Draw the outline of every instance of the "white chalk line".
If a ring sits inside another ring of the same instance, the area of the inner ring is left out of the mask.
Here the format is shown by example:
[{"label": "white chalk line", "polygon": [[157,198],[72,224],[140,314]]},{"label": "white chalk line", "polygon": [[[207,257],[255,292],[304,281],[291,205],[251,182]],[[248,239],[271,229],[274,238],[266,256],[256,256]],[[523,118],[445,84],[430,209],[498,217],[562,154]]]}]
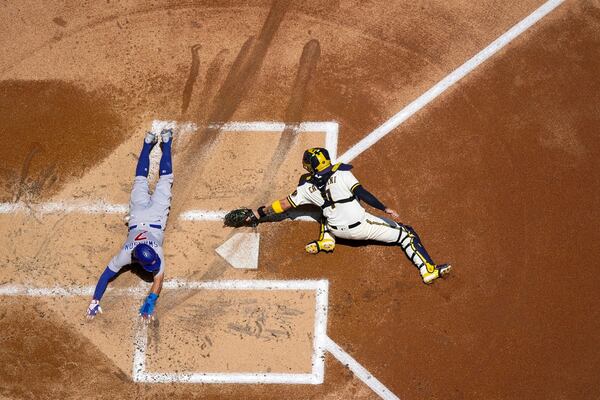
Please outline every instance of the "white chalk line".
[{"label": "white chalk line", "polygon": [[33,212],[40,215],[60,213],[104,214],[124,214],[128,212],[129,208],[128,204],[113,204],[102,201],[85,202],[71,201],[57,201],[55,202],[48,202],[36,204],[26,204],[22,202],[14,203],[0,203],[0,214],[28,213]]},{"label": "white chalk line", "polygon": [[[317,291],[327,287],[328,284],[326,280],[230,280],[208,281],[189,281],[173,279],[163,282],[163,288],[173,290],[312,290]],[[5,284],[0,286],[0,296],[54,297],[71,297],[92,295],[96,286],[44,287],[33,287],[17,284]],[[119,288],[109,287],[106,292],[116,296],[146,296],[149,285],[141,283],[137,286],[124,288]]]},{"label": "white chalk line", "polygon": [[[103,214],[126,214],[129,209],[128,204],[115,204],[102,200],[96,201],[58,201],[35,204],[17,203],[0,203],[0,214],[29,213],[33,212],[40,215],[60,213]],[[334,121],[310,121],[298,124],[297,129],[298,133],[315,132],[323,132],[325,136],[325,146],[328,150],[332,159],[336,159],[338,142],[339,124]],[[256,133],[267,132],[282,132],[286,126],[285,122],[267,121],[255,121],[251,122],[232,122],[221,124],[210,124],[209,127],[219,129],[224,133],[252,132]],[[222,221],[227,211],[221,210],[191,210],[181,213],[179,219],[185,221]],[[182,133],[187,134],[195,132],[198,128],[194,123],[160,120],[153,120],[151,130],[157,133],[166,128],[176,129]],[[320,219],[320,214],[316,213],[305,214],[292,211],[286,214],[292,219],[300,221],[311,221]],[[156,173],[160,152],[155,148],[152,153],[153,167],[150,176]]]},{"label": "white chalk line", "polygon": [[349,149],[339,157],[339,161],[348,163],[368,149],[385,136],[440,95],[450,87],[466,76],[477,67],[496,53],[565,1],[563,0],[549,0],[536,10],[499,37],[493,42],[444,78],[419,97],[404,108]]},{"label": "white chalk line", "polygon": [[325,338],[325,349],[329,352],[344,365],[348,367],[354,374],[357,377],[362,381],[378,395],[383,399],[387,400],[400,399],[395,395],[371,374],[359,363],[332,340],[328,337]]},{"label": "white chalk line", "polygon": [[[312,121],[302,122],[298,124],[286,124],[285,122],[271,121],[241,121],[239,122],[217,123],[209,124],[207,127],[211,129],[219,129],[224,133],[255,132],[253,133],[270,132],[282,132],[288,126],[295,126],[297,133],[316,132],[325,132],[325,146],[329,151],[331,158],[335,160],[337,156],[339,125],[337,121]],[[192,122],[179,122],[172,120],[168,121],[164,120],[154,120],[152,124],[151,130],[157,133],[166,128],[177,129],[185,134],[194,133],[200,128]]]},{"label": "white chalk line", "polygon": [[[49,202],[29,205],[21,202],[17,203],[0,203],[0,214],[33,213],[37,215],[60,214],[68,214],[72,213],[87,214],[114,214],[125,215],[129,209],[129,204],[113,204],[102,201],[92,202],[83,202],[61,201],[59,202]],[[183,221],[214,222],[221,222],[228,211],[224,210],[188,210],[180,214],[178,218]],[[321,215],[320,211],[301,211],[291,210],[285,213],[285,217],[295,221],[312,221],[319,220]]]},{"label": "white chalk line", "polygon": [[252,373],[248,372],[226,373],[204,373],[200,372],[168,373],[163,372],[159,373],[146,371],[147,329],[144,325],[138,329],[134,343],[133,374],[134,381],[148,383],[199,383],[240,384],[322,384],[324,379],[324,344],[326,337],[328,302],[328,288],[329,284],[327,280],[240,280],[193,282],[172,280],[164,283],[163,287],[169,289],[186,289],[191,290],[200,289],[237,290],[310,290],[315,291],[315,317],[313,337],[313,353],[311,357],[311,373]]},{"label": "white chalk line", "polygon": [[[389,391],[355,360],[348,355],[327,336],[327,328],[329,283],[327,279],[315,280],[229,280],[207,281],[190,281],[173,279],[164,282],[163,288],[169,290],[254,290],[277,291],[281,290],[308,291],[315,291],[315,316],[313,338],[312,366],[311,373],[158,373],[146,371],[147,328],[145,324],[139,324],[134,340],[134,347],[132,377],[134,381],[148,383],[184,383],[241,384],[320,384],[324,383],[325,365],[325,351],[329,352],[337,359],[352,370],[357,377],[384,399],[393,399],[397,397],[389,397]],[[96,286],[46,287],[35,287],[13,284],[0,285],[0,296],[57,297],[91,296]],[[109,287],[106,293],[112,296],[126,296],[143,297],[147,295],[149,284],[141,283],[137,286],[124,288]]]}]

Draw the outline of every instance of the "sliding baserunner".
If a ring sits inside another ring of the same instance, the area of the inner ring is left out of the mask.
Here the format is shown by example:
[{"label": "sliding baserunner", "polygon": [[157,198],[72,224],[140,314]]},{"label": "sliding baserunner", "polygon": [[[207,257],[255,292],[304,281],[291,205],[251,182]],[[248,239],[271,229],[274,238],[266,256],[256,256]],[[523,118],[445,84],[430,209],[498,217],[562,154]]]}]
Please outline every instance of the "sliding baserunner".
[{"label": "sliding baserunner", "polygon": [[[173,134],[172,130],[166,129],[159,134],[151,132],[146,134],[137,165],[130,200],[130,211],[128,221],[128,238],[118,254],[111,259],[108,265],[98,280],[93,297],[87,311],[87,319],[93,319],[98,313],[102,313],[100,302],[110,280],[125,266],[131,264],[153,274],[153,284],[139,311],[141,317],[145,320],[153,320],[156,302],[161,292],[165,265],[162,247],[164,238],[164,233],[171,205],[171,191],[173,180],[171,149]],[[150,195],[148,176],[150,165],[150,152],[159,141],[162,153],[159,165],[159,177],[154,193]]]},{"label": "sliding baserunner", "polygon": [[378,217],[365,211],[360,202],[361,201],[398,219],[399,215],[396,211],[383,205],[378,199],[364,188],[351,172],[352,166],[340,163],[333,165],[325,148],[312,148],[305,151],[303,158],[303,167],[309,172],[301,177],[298,187],[292,194],[267,206],[260,207],[255,211],[248,209],[232,210],[225,218],[225,224],[231,226],[254,225],[275,214],[280,214],[291,208],[307,204],[319,206],[323,213],[320,236],[318,240],[308,243],[305,248],[308,253],[331,252],[335,249],[335,238],[355,240],[371,240],[399,245],[406,255],[419,270],[424,283],[428,284],[448,273],[451,268],[451,264],[435,264],[425,249],[419,237],[413,228],[386,218]]}]

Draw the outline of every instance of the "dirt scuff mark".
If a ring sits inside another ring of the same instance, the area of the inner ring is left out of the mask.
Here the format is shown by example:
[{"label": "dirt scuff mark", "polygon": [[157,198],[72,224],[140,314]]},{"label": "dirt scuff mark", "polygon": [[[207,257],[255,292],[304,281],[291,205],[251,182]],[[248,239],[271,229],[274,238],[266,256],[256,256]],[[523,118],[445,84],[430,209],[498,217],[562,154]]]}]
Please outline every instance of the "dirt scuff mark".
[{"label": "dirt scuff mark", "polygon": [[[9,80],[0,82],[0,117],[4,121],[0,129],[0,135],[5,141],[5,146],[0,147],[0,157],[3,161],[3,167],[0,171],[0,178],[5,184],[0,190],[0,201],[40,200],[49,196],[59,189],[59,184],[74,176],[82,176],[86,170],[110,153],[120,142],[123,134],[122,122],[114,110],[115,105],[111,101],[112,94],[97,92],[89,92],[74,84],[56,80],[32,81]],[[23,153],[28,156],[23,160]]]}]

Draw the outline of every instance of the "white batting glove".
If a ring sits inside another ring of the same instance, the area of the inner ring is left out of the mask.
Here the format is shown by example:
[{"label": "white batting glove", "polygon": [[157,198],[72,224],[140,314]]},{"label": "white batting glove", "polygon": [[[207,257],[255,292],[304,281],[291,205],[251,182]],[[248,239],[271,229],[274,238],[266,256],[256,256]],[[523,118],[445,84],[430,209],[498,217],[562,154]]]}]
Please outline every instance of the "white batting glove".
[{"label": "white batting glove", "polygon": [[92,320],[97,314],[101,314],[102,312],[99,301],[94,299],[95,300],[92,300],[87,310],[87,314],[86,317],[88,320]]}]

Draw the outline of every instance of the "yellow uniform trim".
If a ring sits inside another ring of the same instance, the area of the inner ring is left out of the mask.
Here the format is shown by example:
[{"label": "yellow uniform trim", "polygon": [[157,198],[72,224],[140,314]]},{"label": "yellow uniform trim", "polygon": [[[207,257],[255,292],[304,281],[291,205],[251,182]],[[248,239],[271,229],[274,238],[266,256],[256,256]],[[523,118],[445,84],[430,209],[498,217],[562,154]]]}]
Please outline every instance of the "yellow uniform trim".
[{"label": "yellow uniform trim", "polygon": [[296,208],[297,206],[291,198],[291,196],[288,196],[287,199],[290,204],[293,208]]},{"label": "yellow uniform trim", "polygon": [[274,212],[277,214],[283,213],[284,211],[280,201],[278,200],[276,201],[274,201],[271,206]]},{"label": "yellow uniform trim", "polygon": [[360,183],[358,183],[354,184],[351,188],[351,192],[354,192],[357,187],[361,185]]},{"label": "yellow uniform trim", "polygon": [[325,225],[322,221],[321,223],[321,227],[320,232],[319,241],[322,241],[324,238],[325,229]]}]

